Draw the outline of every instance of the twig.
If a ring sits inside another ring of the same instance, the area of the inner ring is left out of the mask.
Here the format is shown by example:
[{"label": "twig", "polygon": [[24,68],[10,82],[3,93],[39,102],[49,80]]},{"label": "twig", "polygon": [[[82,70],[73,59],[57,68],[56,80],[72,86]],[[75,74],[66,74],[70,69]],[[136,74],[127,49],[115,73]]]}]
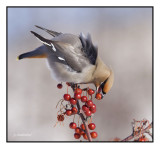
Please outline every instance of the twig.
[{"label": "twig", "polygon": [[88,125],[86,123],[85,118],[82,112],[81,111],[79,103],[79,101],[77,101],[78,113],[80,116],[83,123],[85,127],[85,131],[88,139],[91,143],[92,139],[89,131]]},{"label": "twig", "polygon": [[60,99],[57,104],[56,107],[57,108],[60,102],[61,101],[64,99]]},{"label": "twig", "polygon": [[152,129],[152,124],[153,126],[152,122],[149,126],[142,130],[137,132],[138,133],[134,135],[134,133],[133,133],[129,136],[122,140],[121,141],[121,142],[128,141],[134,138],[135,137],[137,137],[141,134],[146,133],[151,127]]},{"label": "twig", "polygon": [[148,130],[145,132],[151,137],[152,137],[152,133]]}]

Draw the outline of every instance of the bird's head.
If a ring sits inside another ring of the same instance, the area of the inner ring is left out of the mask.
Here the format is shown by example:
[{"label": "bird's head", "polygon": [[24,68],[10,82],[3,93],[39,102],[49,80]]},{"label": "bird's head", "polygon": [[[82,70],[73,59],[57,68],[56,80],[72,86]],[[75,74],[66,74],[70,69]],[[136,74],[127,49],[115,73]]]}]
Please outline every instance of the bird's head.
[{"label": "bird's head", "polygon": [[99,88],[102,92],[102,96],[103,96],[107,93],[108,93],[112,86],[114,81],[114,75],[111,69],[110,74],[110,76],[105,79],[104,82],[102,82]]}]

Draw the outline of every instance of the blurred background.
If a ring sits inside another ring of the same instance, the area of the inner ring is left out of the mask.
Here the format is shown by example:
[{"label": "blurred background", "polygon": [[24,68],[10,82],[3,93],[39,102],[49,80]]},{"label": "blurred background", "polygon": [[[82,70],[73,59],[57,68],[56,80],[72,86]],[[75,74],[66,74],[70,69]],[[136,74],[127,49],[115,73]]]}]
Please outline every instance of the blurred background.
[{"label": "blurred background", "polygon": [[64,122],[64,126],[57,124],[57,126],[53,127],[57,121],[57,112],[56,105],[66,91],[65,82],[62,90],[57,89],[57,82],[52,79],[50,72],[46,66],[46,59],[25,59],[20,61],[16,61],[17,56],[22,53],[31,51],[42,44],[29,32],[32,30],[49,39],[53,37],[33,26],[36,25],[56,31],[66,33],[71,33],[77,35],[81,32],[85,34],[90,33],[92,37],[93,43],[97,44],[99,49],[98,53],[102,58],[104,62],[112,68],[115,74],[115,82],[110,92],[100,101],[94,101],[97,106],[97,111],[93,117],[93,122],[97,125],[96,130],[99,136],[95,141],[108,141],[116,137],[123,139],[132,133],[132,127],[131,123],[133,119],[140,120],[145,118],[152,122],[152,8],[8,8],[8,141],[75,141],[73,136],[74,131],[69,128],[69,123],[73,120],[73,116],[66,118]]}]

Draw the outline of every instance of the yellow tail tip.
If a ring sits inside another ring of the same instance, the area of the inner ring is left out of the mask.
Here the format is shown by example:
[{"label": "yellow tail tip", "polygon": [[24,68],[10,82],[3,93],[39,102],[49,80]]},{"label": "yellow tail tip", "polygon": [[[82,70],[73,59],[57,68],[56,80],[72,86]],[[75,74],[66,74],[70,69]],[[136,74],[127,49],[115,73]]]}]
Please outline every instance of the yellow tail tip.
[{"label": "yellow tail tip", "polygon": [[17,56],[16,60],[18,61],[19,60],[19,56]]}]

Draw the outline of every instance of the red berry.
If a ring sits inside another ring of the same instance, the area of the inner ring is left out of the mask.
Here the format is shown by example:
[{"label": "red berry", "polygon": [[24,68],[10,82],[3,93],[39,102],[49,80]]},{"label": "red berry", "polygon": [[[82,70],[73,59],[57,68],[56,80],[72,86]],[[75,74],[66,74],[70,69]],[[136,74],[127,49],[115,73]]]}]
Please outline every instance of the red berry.
[{"label": "red berry", "polygon": [[57,120],[60,121],[64,121],[64,115],[62,114],[58,115],[57,116]]},{"label": "red berry", "polygon": [[92,111],[96,109],[96,105],[94,104],[88,109]]},{"label": "red berry", "polygon": [[83,135],[85,133],[84,130],[81,129],[80,134]]},{"label": "red berry", "polygon": [[75,105],[77,104],[77,99],[71,98],[70,100],[70,104]]},{"label": "red berry", "polygon": [[96,109],[92,110],[91,111],[90,109],[91,113],[95,113],[96,111]]},{"label": "red berry", "polygon": [[69,94],[64,94],[64,100],[69,101],[71,97]]},{"label": "red berry", "polygon": [[144,136],[143,136],[139,138],[138,141],[143,142],[149,141],[149,139]]},{"label": "red berry", "polygon": [[75,133],[81,134],[81,128],[80,127],[76,127],[75,129]]},{"label": "red berry", "polygon": [[66,82],[67,85],[70,86],[71,86],[70,83]]},{"label": "red berry", "polygon": [[88,126],[90,130],[94,130],[96,126],[94,123],[90,123]]},{"label": "red berry", "polygon": [[77,114],[78,111],[76,107],[74,107],[73,106],[72,111],[73,114]]},{"label": "red berry", "polygon": [[79,93],[75,93],[74,96],[75,99],[81,99],[81,94]]},{"label": "red berry", "polygon": [[57,88],[61,89],[63,86],[62,84],[57,84]]},{"label": "red berry", "polygon": [[102,98],[102,94],[98,93],[96,95],[96,99],[99,100],[103,99]]},{"label": "red berry", "polygon": [[92,107],[93,105],[93,104],[92,100],[88,100],[86,103],[86,104],[88,107]]},{"label": "red berry", "polygon": [[72,122],[69,124],[69,126],[71,129],[75,129],[77,127],[76,123]]},{"label": "red berry", "polygon": [[88,138],[86,133],[84,133],[83,136],[84,139],[88,140]]},{"label": "red berry", "polygon": [[82,106],[82,110],[85,112],[89,110],[88,106],[84,105]]},{"label": "red berry", "polygon": [[91,116],[92,112],[89,110],[85,112],[86,117],[87,116]]},{"label": "red berry", "polygon": [[139,138],[138,141],[143,142],[145,142],[145,139],[143,138]]},{"label": "red berry", "polygon": [[85,128],[84,124],[80,124],[82,125],[80,127],[83,129],[81,130],[85,130]]},{"label": "red berry", "polygon": [[87,97],[86,96],[82,96],[81,99],[82,102],[86,102],[87,101]]},{"label": "red berry", "polygon": [[78,139],[82,136],[78,133],[74,133],[75,140],[76,139]]},{"label": "red berry", "polygon": [[97,138],[98,135],[97,132],[92,132],[90,133],[92,138],[94,139]]},{"label": "red berry", "polygon": [[88,91],[89,96],[90,95],[94,94],[94,90],[90,89]]},{"label": "red berry", "polygon": [[78,88],[73,92],[75,93],[82,94],[82,89]]},{"label": "red berry", "polygon": [[93,113],[97,112],[96,111],[96,105],[94,104],[88,109]]},{"label": "red berry", "polygon": [[72,115],[72,110],[66,110],[65,114],[68,116]]}]

